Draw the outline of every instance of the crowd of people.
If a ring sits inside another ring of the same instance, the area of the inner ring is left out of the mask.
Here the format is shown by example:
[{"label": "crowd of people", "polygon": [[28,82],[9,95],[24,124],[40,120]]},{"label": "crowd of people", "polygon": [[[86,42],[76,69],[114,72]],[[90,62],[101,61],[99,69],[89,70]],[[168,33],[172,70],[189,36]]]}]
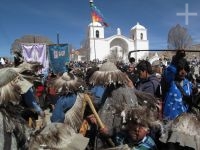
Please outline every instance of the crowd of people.
[{"label": "crowd of people", "polygon": [[[195,149],[200,150],[200,117],[199,119],[200,110],[199,75],[191,75],[190,65],[185,56],[185,50],[178,50],[168,66],[164,66],[160,59],[151,64],[148,60],[142,60],[136,63],[134,58],[130,58],[128,63],[125,64],[121,62],[114,63],[107,60],[100,62],[71,62],[66,66],[67,72],[56,74],[50,70],[48,75],[42,76],[36,73],[43,67],[40,64],[31,62],[27,63],[21,61],[13,66],[7,66],[0,69],[1,76],[0,85],[0,104],[1,106],[0,111],[3,117],[11,118],[8,122],[4,119],[3,124],[15,124],[17,117],[20,121],[20,125],[23,126],[32,119],[36,122],[38,117],[45,118],[45,110],[49,110],[51,114],[50,119],[41,125],[33,137],[28,140],[24,131],[20,130],[19,125],[13,125],[11,130],[7,132],[15,135],[11,137],[16,139],[16,149],[29,149],[38,148],[63,149],[62,145],[69,148],[66,141],[72,136],[72,131],[79,136],[79,142],[84,141],[82,145],[74,144],[74,149],[98,150],[103,149],[125,149],[142,150]],[[20,139],[16,135],[16,129],[24,137]],[[5,149],[8,143],[3,142],[0,148]],[[13,108],[22,109],[16,115]],[[68,139],[62,137],[68,134]],[[5,127],[3,127],[4,134],[6,132]],[[36,128],[34,125],[28,128]],[[10,143],[9,149],[13,148]],[[69,132],[62,130],[66,128]],[[5,140],[9,138],[4,135]],[[12,143],[11,139],[6,141]],[[181,126],[181,130],[176,126]],[[187,140],[194,141],[191,143]]]}]

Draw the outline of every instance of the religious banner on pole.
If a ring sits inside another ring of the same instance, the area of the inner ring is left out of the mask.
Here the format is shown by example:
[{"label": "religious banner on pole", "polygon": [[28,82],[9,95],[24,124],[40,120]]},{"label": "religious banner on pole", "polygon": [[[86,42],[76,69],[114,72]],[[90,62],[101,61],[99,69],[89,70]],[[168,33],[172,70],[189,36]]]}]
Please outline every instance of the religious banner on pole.
[{"label": "religious banner on pole", "polygon": [[66,67],[66,63],[69,62],[69,51],[68,44],[52,44],[54,45],[49,45],[49,56],[50,66],[53,72],[56,73],[62,73],[67,71]]},{"label": "religious banner on pole", "polygon": [[23,56],[25,61],[28,62],[39,62],[42,66],[43,64],[43,68],[41,73],[46,74],[48,71],[49,66],[49,62],[47,57],[46,44],[42,43],[23,43],[22,45],[21,43],[22,49],[22,54]]}]

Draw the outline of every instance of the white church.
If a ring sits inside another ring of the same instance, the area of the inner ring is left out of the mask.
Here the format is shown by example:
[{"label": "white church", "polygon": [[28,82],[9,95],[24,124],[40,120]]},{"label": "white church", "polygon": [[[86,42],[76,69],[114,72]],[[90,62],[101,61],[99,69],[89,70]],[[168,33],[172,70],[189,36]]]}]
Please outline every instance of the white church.
[{"label": "white church", "polygon": [[[97,22],[93,22],[88,25],[87,36],[86,42],[83,48],[80,49],[79,57],[79,61],[80,59],[83,60],[85,56],[86,58],[92,61],[96,59],[101,61],[107,59],[110,57],[116,56],[116,58],[120,58],[125,62],[129,61],[128,60],[128,55],[129,51],[136,51],[136,52],[131,53],[131,57],[134,57],[137,61],[141,59],[147,59],[145,58],[149,56],[149,51],[139,51],[137,52],[137,50],[149,50],[149,42],[147,38],[147,29],[143,26],[138,23],[130,29],[130,38],[127,37],[121,34],[121,32],[120,28],[118,28],[115,35],[109,37],[105,37],[105,29],[106,29],[101,23]],[[83,51],[85,52],[80,52]]]}]

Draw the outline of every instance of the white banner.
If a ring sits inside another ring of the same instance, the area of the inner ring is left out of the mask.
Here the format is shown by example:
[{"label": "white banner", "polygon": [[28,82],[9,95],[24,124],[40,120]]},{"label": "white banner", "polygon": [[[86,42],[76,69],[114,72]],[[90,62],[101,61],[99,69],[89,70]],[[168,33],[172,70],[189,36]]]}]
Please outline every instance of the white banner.
[{"label": "white banner", "polygon": [[43,65],[44,68],[42,69],[42,73],[46,74],[48,71],[49,66],[49,62],[47,56],[46,44],[36,43],[23,43],[22,46],[22,54],[24,58],[25,61],[28,62],[38,62]]}]

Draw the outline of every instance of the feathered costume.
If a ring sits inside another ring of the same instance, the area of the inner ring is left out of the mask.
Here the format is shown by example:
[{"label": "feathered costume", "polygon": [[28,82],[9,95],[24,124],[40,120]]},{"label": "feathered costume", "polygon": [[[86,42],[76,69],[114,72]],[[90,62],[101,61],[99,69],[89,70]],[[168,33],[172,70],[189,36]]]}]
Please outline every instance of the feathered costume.
[{"label": "feathered costume", "polygon": [[27,146],[26,143],[28,135],[28,129],[26,125],[25,121],[21,116],[21,112],[23,111],[23,107],[19,105],[19,104],[21,100],[21,96],[20,95],[25,92],[29,89],[31,84],[27,81],[17,72],[11,68],[2,68],[4,69],[0,69],[0,132],[0,138],[1,140],[0,145],[0,149],[13,149],[11,150],[20,149],[26,149]]},{"label": "feathered costume", "polygon": [[[70,73],[65,72],[63,75],[57,78],[53,81],[53,85],[56,91],[56,92],[60,97],[57,102],[53,111],[52,116],[54,119],[57,115],[57,117],[62,117],[59,115],[62,115],[64,117],[62,122],[68,123],[69,124],[75,129],[79,129],[80,126],[82,122],[83,116],[83,114],[81,114],[83,107],[82,109],[83,99],[83,94],[81,94],[82,90],[84,90],[85,86],[85,82],[79,78],[78,78],[74,75]],[[74,96],[73,100],[72,97],[70,100],[71,95],[72,96]],[[65,109],[67,109],[67,111],[65,114]],[[63,109],[63,111],[61,110],[59,109]],[[62,106],[61,107],[61,108],[58,107]]]},{"label": "feathered costume", "polygon": [[[89,80],[90,84],[97,86],[102,85],[106,88],[105,89],[104,95],[102,99],[103,103],[105,101],[98,112],[99,116],[108,129],[109,135],[113,136],[115,131],[119,131],[122,126],[121,120],[122,121],[121,113],[127,109],[128,108],[133,107],[138,105],[137,102],[137,98],[132,90],[125,85],[128,83],[128,78],[126,74],[122,72],[118,69],[117,68],[114,63],[109,62],[105,62],[107,63],[102,64],[98,71],[95,71],[92,75]],[[102,146],[98,145],[98,149]]]},{"label": "feathered costume", "polygon": [[60,123],[52,123],[47,126],[41,131],[32,136],[31,135],[31,139],[29,143],[29,150],[33,150],[44,149],[66,150],[84,150],[86,147],[88,143],[89,139],[84,137],[80,134],[77,134],[75,130],[70,126],[66,124]]},{"label": "feathered costume", "polygon": [[[77,132],[81,125],[83,119],[83,115],[82,111],[83,107],[83,101],[84,95],[80,92],[84,89],[83,88],[85,85],[84,81],[81,80],[73,75],[73,74],[65,72],[64,74],[59,77],[57,77],[52,83],[52,87],[53,85],[55,89],[57,94],[61,97],[67,97],[67,95],[72,93],[77,95],[77,96],[73,105],[65,114],[65,112],[61,112],[64,116],[64,123],[53,123],[49,124],[43,129],[31,137],[29,148],[31,150],[33,150],[41,148],[58,149],[77,149],[84,150],[87,145],[89,141],[88,139],[79,134],[77,134]],[[58,109],[60,109],[55,106],[53,113]],[[56,104],[57,106],[58,104],[59,99]]]},{"label": "feathered costume", "polygon": [[200,150],[200,119],[198,115],[198,117],[193,114],[187,113],[183,113],[175,119],[167,124],[166,127],[166,131],[159,140],[163,142],[164,143],[174,143],[174,146],[177,142],[177,144],[183,147],[188,147],[193,148],[196,150]]},{"label": "feathered costume", "polygon": [[114,64],[110,62],[105,62],[99,69],[99,71],[94,72],[90,79],[90,84],[97,85],[104,85],[106,88],[103,98],[105,98],[105,102],[102,107],[99,111],[99,115],[102,120],[102,121],[106,126],[108,129],[110,135],[112,136],[122,128],[124,123],[126,123],[125,119],[127,111],[134,108],[139,107],[138,105],[144,106],[148,106],[149,111],[156,114],[156,118],[158,119],[158,110],[156,106],[157,105],[157,101],[155,97],[154,97],[150,94],[138,91],[135,90],[128,87],[127,84],[129,81],[126,74],[117,69],[117,68]]}]

